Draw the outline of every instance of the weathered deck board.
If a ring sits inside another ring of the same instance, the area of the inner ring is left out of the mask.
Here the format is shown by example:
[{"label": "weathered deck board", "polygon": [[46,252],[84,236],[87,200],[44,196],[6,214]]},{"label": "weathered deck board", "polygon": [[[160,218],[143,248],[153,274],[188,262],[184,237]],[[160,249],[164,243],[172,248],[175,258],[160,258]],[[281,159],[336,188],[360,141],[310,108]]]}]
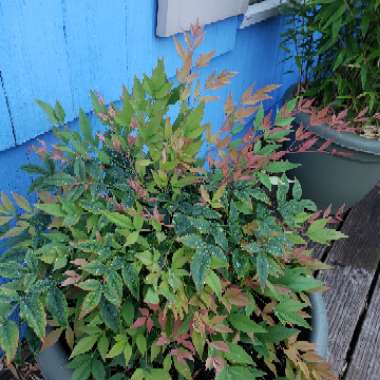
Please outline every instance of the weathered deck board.
[{"label": "weathered deck board", "polygon": [[[380,199],[379,188],[375,188],[356,206],[351,210],[341,230],[350,237],[336,242],[328,253],[326,262],[334,266],[333,270],[321,272],[320,278],[324,280],[329,289],[326,293],[325,297],[329,321],[329,341],[330,355],[329,360],[339,377],[345,372],[347,355],[350,351],[351,342],[361,316],[366,307],[367,297],[380,260]],[[360,377],[354,380],[366,379]]]},{"label": "weathered deck board", "polygon": [[[369,305],[369,306],[356,346],[348,367],[344,380],[356,380],[360,379],[371,380],[378,380],[380,377],[380,279],[377,279],[377,284]],[[378,249],[378,254],[380,254],[380,245]]]}]

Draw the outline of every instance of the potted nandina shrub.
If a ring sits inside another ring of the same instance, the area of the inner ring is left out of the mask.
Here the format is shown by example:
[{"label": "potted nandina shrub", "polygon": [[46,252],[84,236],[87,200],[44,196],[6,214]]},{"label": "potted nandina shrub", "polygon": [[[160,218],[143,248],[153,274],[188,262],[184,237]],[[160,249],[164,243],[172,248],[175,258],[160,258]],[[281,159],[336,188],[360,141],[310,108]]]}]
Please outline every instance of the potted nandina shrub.
[{"label": "potted nandina shrub", "polygon": [[[290,132],[290,104],[277,113],[274,129],[260,107],[255,123],[257,131],[252,130],[243,139],[233,138],[246,118],[254,112],[273,86],[252,93],[252,88],[244,94],[241,105],[234,105],[230,96],[225,106],[226,122],[221,132],[213,134],[209,125],[202,123],[205,104],[210,98],[200,97],[201,84],[192,92],[198,69],[208,63],[211,54],[201,55],[193,65],[193,54],[203,37],[202,29],[193,28],[191,35],[186,35],[187,49],[175,42],[185,64],[178,72],[178,84],[173,84],[166,76],[163,62],[159,61],[151,76],[135,81],[132,93],[124,89],[121,108],[107,106],[93,93],[94,110],[106,126],[104,133],[93,134],[85,114],[80,112],[80,133],[66,129],[56,129],[57,143],[50,152],[43,146],[36,149],[42,161],[41,165],[27,165],[24,170],[35,175],[32,185],[37,201],[32,205],[20,195],[13,194],[17,210],[7,195],[2,193],[0,211],[4,238],[12,239],[0,262],[0,275],[10,280],[0,286],[1,307],[0,346],[5,352],[7,361],[11,361],[20,349],[19,325],[7,317],[15,307],[19,311],[20,323],[27,327],[26,340],[36,357],[47,380],[126,379],[276,379],[336,379],[320,355],[325,355],[327,326],[320,294],[324,284],[313,277],[313,270],[324,268],[306,247],[306,239],[325,244],[344,235],[326,226],[332,218],[318,218],[314,203],[303,199],[299,181],[287,178],[286,171],[296,166],[283,159],[282,141]],[[211,74],[205,87],[211,91],[227,83],[232,73]],[[40,102],[53,122],[64,124],[64,113],[58,102],[54,108]],[[207,158],[201,158],[204,135],[208,145]],[[173,120],[166,115],[174,104],[178,111]],[[312,322],[314,338],[309,337]]]},{"label": "potted nandina shrub", "polygon": [[[380,84],[379,51],[372,47],[377,46],[380,32],[379,15],[379,2],[375,0],[363,1],[346,1],[322,2],[315,0],[291,1],[287,6],[289,27],[284,36],[283,45],[296,61],[300,79],[299,85],[289,92],[302,97],[296,124],[313,133],[316,137],[313,151],[301,156],[295,154],[293,159],[303,164],[294,173],[302,183],[306,196],[316,201],[318,207],[327,207],[331,202],[336,207],[343,203],[351,206],[363,197],[380,180],[380,102],[379,93]],[[321,144],[333,154],[319,153],[318,149]]]}]

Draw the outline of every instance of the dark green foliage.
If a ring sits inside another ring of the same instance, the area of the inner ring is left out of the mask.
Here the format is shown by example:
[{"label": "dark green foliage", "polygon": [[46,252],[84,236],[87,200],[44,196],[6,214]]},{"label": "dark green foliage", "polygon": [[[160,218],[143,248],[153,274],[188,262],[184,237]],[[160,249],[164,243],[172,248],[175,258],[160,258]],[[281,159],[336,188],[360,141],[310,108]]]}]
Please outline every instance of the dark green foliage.
[{"label": "dark green foliage", "polygon": [[310,0],[291,0],[285,11],[288,15],[288,28],[283,38],[282,45],[288,53],[288,59],[294,58],[301,76],[301,83],[306,86],[308,96],[317,97],[321,106],[332,105],[338,110],[349,109],[351,116],[355,116],[367,106],[371,115],[380,111],[380,68],[379,64],[380,54],[380,2],[376,0],[328,0],[324,1]]}]

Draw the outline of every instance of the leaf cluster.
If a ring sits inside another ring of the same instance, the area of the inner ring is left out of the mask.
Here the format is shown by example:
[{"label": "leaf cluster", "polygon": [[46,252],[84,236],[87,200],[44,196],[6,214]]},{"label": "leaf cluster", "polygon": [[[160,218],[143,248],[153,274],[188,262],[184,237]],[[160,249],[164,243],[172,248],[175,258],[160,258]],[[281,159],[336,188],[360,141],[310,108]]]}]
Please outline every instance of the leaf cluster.
[{"label": "leaf cluster", "polygon": [[[310,329],[310,302],[307,294],[324,286],[312,276],[314,270],[323,268],[306,247],[307,239],[324,244],[343,236],[328,226],[328,218],[317,218],[315,203],[303,199],[300,183],[285,174],[296,165],[283,159],[282,143],[290,133],[292,102],[279,111],[275,117],[265,116],[261,105],[275,85],[255,91],[249,87],[237,106],[229,96],[225,106],[226,122],[216,135],[203,120],[205,105],[211,99],[201,96],[201,83],[197,81],[197,69],[205,65],[212,55],[201,56],[193,65],[193,54],[203,37],[202,29],[193,28],[192,34],[185,36],[187,48],[175,41],[185,65],[177,72],[178,81],[168,81],[163,61],[159,61],[151,76],[135,80],[132,92],[124,88],[121,106],[107,105],[93,92],[92,97],[95,112],[105,126],[104,132],[94,134],[87,116],[80,112],[80,132],[61,127],[55,131],[59,142],[50,150],[43,145],[36,150],[41,159],[41,165],[27,165],[23,168],[33,175],[32,190],[38,199],[32,206],[20,195],[12,195],[18,207],[3,193],[0,208],[1,238],[6,240],[9,249],[0,257],[0,275],[9,280],[0,285],[0,345],[9,360],[13,360],[19,345],[18,324],[7,317],[18,308],[21,322],[27,324],[27,341],[38,352],[62,339],[70,349],[70,366],[74,369],[73,380],[131,379],[135,380],[213,378],[220,380],[245,378],[284,379],[333,379],[328,367],[314,352],[314,347],[297,336]],[[211,91],[228,83],[232,73],[213,73],[204,86]],[[61,125],[65,116],[60,106],[51,107],[43,102],[45,110]],[[237,138],[246,119],[255,113],[254,126],[243,138]],[[209,147],[204,158],[200,152],[206,138]],[[175,105],[176,116],[168,117]]]},{"label": "leaf cluster", "polygon": [[380,2],[376,0],[327,0],[323,1],[291,0],[284,10],[287,15],[288,25],[282,40],[282,46],[287,54],[287,60],[294,59],[301,77],[301,84],[306,87],[307,96],[317,97],[321,106],[333,105],[337,111],[348,109],[352,118],[365,109],[372,115],[380,111],[380,68],[379,64],[380,56]]}]

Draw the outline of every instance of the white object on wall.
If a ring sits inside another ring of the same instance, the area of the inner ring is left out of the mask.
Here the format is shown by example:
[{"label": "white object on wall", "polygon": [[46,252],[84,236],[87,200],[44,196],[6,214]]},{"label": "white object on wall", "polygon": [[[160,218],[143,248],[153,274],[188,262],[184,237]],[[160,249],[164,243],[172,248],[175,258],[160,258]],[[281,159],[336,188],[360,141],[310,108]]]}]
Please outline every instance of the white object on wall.
[{"label": "white object on wall", "polygon": [[202,26],[214,22],[230,17],[246,13],[249,0],[158,0],[157,25],[156,34],[161,37],[166,37],[189,30],[192,24],[199,22]]},{"label": "white object on wall", "polygon": [[260,22],[271,17],[277,16],[279,13],[279,9],[281,5],[287,2],[287,0],[264,0],[264,1],[250,5],[247,10],[244,16],[244,19],[240,27],[241,29]]}]

